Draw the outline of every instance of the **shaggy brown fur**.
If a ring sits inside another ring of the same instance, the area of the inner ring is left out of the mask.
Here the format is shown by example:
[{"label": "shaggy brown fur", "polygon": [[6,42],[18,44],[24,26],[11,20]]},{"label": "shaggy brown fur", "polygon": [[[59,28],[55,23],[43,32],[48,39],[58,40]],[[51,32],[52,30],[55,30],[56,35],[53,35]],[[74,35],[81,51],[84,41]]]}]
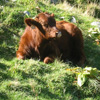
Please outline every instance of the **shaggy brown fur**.
[{"label": "shaggy brown fur", "polygon": [[55,21],[54,16],[54,14],[51,14],[51,15],[47,13],[40,13],[35,19],[31,19],[29,18],[25,19],[25,22],[27,26],[24,33],[21,38],[18,50],[16,53],[18,59],[33,58],[39,58],[45,62],[43,63],[48,63],[53,62],[56,57],[60,57],[63,61],[69,60],[76,64],[80,65],[84,64],[85,58],[85,57],[83,49],[83,39],[81,30],[73,24],[65,21]]},{"label": "shaggy brown fur", "polygon": [[59,49],[57,47],[56,43],[54,43],[54,42],[51,38],[57,37],[57,36],[59,33],[59,31],[56,27],[56,22],[52,13],[51,15],[47,13],[40,13],[35,19],[34,21],[34,19],[30,19],[30,18],[25,19],[25,22],[27,26],[24,33],[21,38],[18,50],[16,53],[17,58],[19,59],[32,58],[39,58],[39,59],[44,61],[44,63],[49,63],[54,61],[55,57],[59,56],[60,54]]}]

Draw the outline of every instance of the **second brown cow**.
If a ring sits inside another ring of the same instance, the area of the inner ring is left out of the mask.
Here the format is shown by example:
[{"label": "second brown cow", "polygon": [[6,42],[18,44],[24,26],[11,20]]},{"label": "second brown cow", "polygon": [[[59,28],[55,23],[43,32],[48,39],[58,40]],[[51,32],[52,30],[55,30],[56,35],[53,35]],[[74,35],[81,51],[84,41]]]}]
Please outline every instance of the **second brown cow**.
[{"label": "second brown cow", "polygon": [[64,21],[55,21],[54,16],[54,14],[42,13],[41,13],[37,15],[35,19],[28,18],[24,20],[27,26],[24,33],[21,38],[18,50],[16,53],[16,55],[18,59],[33,58],[39,58],[45,62],[43,63],[48,63],[52,62],[58,57],[62,60],[66,61],[67,60],[71,61],[75,64],[81,65],[84,64],[85,58],[84,52],[83,49],[84,49],[83,44],[83,40],[82,33],[79,28],[74,25],[74,24]]}]

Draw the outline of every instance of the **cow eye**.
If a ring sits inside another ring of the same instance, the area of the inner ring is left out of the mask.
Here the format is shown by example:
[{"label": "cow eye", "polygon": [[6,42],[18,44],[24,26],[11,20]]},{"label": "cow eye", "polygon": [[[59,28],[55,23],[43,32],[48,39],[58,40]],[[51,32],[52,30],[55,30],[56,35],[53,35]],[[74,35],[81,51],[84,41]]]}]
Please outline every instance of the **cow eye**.
[{"label": "cow eye", "polygon": [[45,27],[48,27],[48,24],[44,24]]},{"label": "cow eye", "polygon": [[39,18],[39,16],[36,16],[36,18]]}]

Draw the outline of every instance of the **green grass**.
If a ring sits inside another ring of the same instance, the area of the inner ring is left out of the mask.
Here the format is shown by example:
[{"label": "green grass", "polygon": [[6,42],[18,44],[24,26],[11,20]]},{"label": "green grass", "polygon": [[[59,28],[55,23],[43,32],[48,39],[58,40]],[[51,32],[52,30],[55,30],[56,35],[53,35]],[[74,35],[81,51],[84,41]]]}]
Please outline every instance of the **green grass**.
[{"label": "green grass", "polygon": [[[76,81],[76,75],[72,73],[67,72],[66,69],[68,68],[72,68],[76,67],[71,64],[62,62],[63,61],[55,60],[55,62],[51,64],[45,64],[36,59],[22,60],[20,60],[20,61],[16,59],[16,52],[18,48],[18,44],[20,39],[21,34],[22,35],[25,28],[24,19],[28,17],[34,17],[37,15],[36,8],[38,5],[43,12],[55,13],[55,19],[60,21],[60,17],[64,16],[66,18],[63,20],[69,21],[72,15],[73,17],[74,15],[77,20],[77,21],[76,25],[82,30],[84,39],[84,48],[87,60],[87,62],[85,66],[95,67],[100,70],[100,45],[96,45],[96,44],[93,37],[89,37],[88,35],[88,31],[92,26],[90,25],[92,21],[99,20],[88,15],[84,15],[84,13],[82,13],[81,9],[78,9],[78,14],[77,12],[77,8],[74,10],[73,8],[71,12],[69,9],[63,9],[63,6],[58,4],[58,5],[49,4],[41,2],[41,1],[37,3],[36,4],[34,0],[18,0],[14,2],[7,0],[10,2],[5,2],[2,0],[0,2],[0,100],[100,100],[100,95],[99,97],[100,91],[100,84],[95,80],[88,80],[85,85],[81,87],[77,86],[77,84],[73,81]],[[29,11],[30,15],[28,16],[24,15],[24,11]],[[1,7],[4,6],[3,8]]]}]

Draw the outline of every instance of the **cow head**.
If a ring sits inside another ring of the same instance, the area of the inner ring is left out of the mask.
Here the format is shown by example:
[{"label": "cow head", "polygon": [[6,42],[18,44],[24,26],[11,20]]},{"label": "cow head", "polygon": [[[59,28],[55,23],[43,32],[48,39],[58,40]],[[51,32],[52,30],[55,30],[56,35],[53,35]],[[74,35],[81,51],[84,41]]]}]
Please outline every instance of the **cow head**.
[{"label": "cow head", "polygon": [[25,23],[33,29],[36,27],[37,27],[46,38],[57,38],[61,37],[61,32],[57,29],[56,24],[56,22],[54,18],[54,14],[43,13],[39,13],[41,14],[38,14],[38,17],[37,15],[35,19],[26,18],[25,21]]}]

